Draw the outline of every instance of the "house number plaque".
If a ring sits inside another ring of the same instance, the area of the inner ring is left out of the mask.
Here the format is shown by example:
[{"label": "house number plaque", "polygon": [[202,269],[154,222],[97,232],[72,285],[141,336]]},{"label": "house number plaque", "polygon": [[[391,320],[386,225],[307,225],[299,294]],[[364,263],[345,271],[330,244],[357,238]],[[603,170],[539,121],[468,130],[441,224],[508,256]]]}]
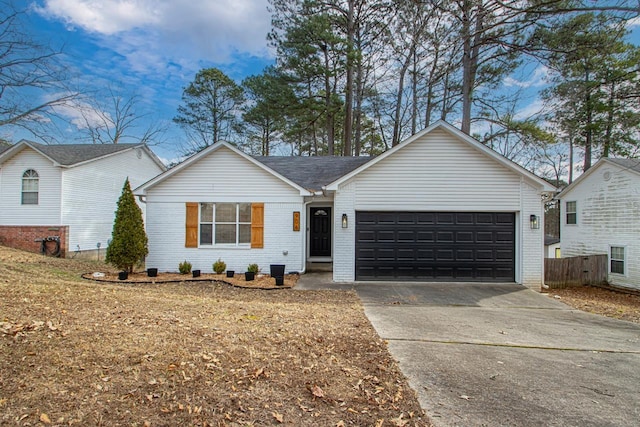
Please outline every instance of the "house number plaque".
[{"label": "house number plaque", "polygon": [[293,214],[293,231],[300,231],[300,212],[298,211],[294,211]]}]

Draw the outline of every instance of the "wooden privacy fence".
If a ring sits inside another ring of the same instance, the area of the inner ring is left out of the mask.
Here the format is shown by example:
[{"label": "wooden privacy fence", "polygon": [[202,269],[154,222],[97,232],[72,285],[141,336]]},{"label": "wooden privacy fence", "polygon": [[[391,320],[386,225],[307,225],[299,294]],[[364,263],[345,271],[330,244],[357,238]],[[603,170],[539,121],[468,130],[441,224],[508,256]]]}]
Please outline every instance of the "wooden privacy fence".
[{"label": "wooden privacy fence", "polygon": [[608,256],[605,254],[562,258],[557,259],[551,258],[545,258],[545,283],[549,288],[556,289],[575,286],[590,285],[601,285],[607,283],[608,265]]}]

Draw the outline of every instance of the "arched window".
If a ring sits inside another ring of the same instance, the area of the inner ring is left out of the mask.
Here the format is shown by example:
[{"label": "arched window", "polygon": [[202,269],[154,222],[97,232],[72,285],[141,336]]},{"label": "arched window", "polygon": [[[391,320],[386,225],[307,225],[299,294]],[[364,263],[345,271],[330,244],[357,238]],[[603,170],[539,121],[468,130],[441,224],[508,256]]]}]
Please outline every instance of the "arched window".
[{"label": "arched window", "polygon": [[25,171],[22,177],[22,205],[34,204],[38,205],[39,183],[39,175],[34,169],[30,169]]}]

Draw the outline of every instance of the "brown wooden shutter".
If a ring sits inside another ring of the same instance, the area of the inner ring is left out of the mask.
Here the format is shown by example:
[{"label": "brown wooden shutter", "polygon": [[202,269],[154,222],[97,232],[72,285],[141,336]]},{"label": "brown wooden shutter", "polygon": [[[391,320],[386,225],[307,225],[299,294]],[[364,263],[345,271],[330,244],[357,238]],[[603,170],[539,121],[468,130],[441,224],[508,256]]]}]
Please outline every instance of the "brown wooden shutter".
[{"label": "brown wooden shutter", "polygon": [[185,242],[185,247],[192,248],[198,248],[198,203],[188,202],[186,204],[186,219]]},{"label": "brown wooden shutter", "polygon": [[264,203],[252,203],[251,208],[251,248],[264,248]]}]

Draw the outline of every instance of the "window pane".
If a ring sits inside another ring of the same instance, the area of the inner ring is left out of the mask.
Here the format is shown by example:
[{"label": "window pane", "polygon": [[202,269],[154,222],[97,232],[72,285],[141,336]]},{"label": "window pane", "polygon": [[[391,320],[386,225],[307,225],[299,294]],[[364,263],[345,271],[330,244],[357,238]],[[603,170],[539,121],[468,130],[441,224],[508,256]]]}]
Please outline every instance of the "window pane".
[{"label": "window pane", "polygon": [[36,192],[23,192],[22,195],[22,204],[38,204],[38,193]]},{"label": "window pane", "polygon": [[239,222],[243,222],[250,223],[251,221],[251,204],[247,203],[240,203],[239,206]]},{"label": "window pane", "polygon": [[211,245],[212,243],[212,224],[201,224],[200,227],[200,244],[203,245]]},{"label": "window pane", "polygon": [[201,203],[201,207],[200,220],[202,222],[209,222],[209,223],[213,222],[213,204],[211,203]]},{"label": "window pane", "polygon": [[23,179],[22,185],[22,189],[23,191],[32,192],[37,192],[38,190],[38,179]]},{"label": "window pane", "polygon": [[566,209],[567,213],[575,213],[576,211],[576,202],[574,201],[570,201],[572,202],[566,202]]},{"label": "window pane", "polygon": [[236,219],[236,205],[229,203],[220,203],[216,205],[216,222],[231,222],[235,223]]},{"label": "window pane", "polygon": [[577,224],[577,214],[575,213],[567,213],[566,223],[569,224]]},{"label": "window pane", "polygon": [[216,224],[215,233],[215,244],[225,244],[236,243],[236,224]]},{"label": "window pane", "polygon": [[625,262],[621,261],[612,260],[611,263],[611,273],[624,274],[624,263]]},{"label": "window pane", "polygon": [[249,224],[240,224],[239,227],[239,243],[241,244],[246,243],[250,243],[251,241],[251,225]]},{"label": "window pane", "polygon": [[622,247],[611,247],[611,258],[615,260],[625,261],[624,260],[624,248]]}]

